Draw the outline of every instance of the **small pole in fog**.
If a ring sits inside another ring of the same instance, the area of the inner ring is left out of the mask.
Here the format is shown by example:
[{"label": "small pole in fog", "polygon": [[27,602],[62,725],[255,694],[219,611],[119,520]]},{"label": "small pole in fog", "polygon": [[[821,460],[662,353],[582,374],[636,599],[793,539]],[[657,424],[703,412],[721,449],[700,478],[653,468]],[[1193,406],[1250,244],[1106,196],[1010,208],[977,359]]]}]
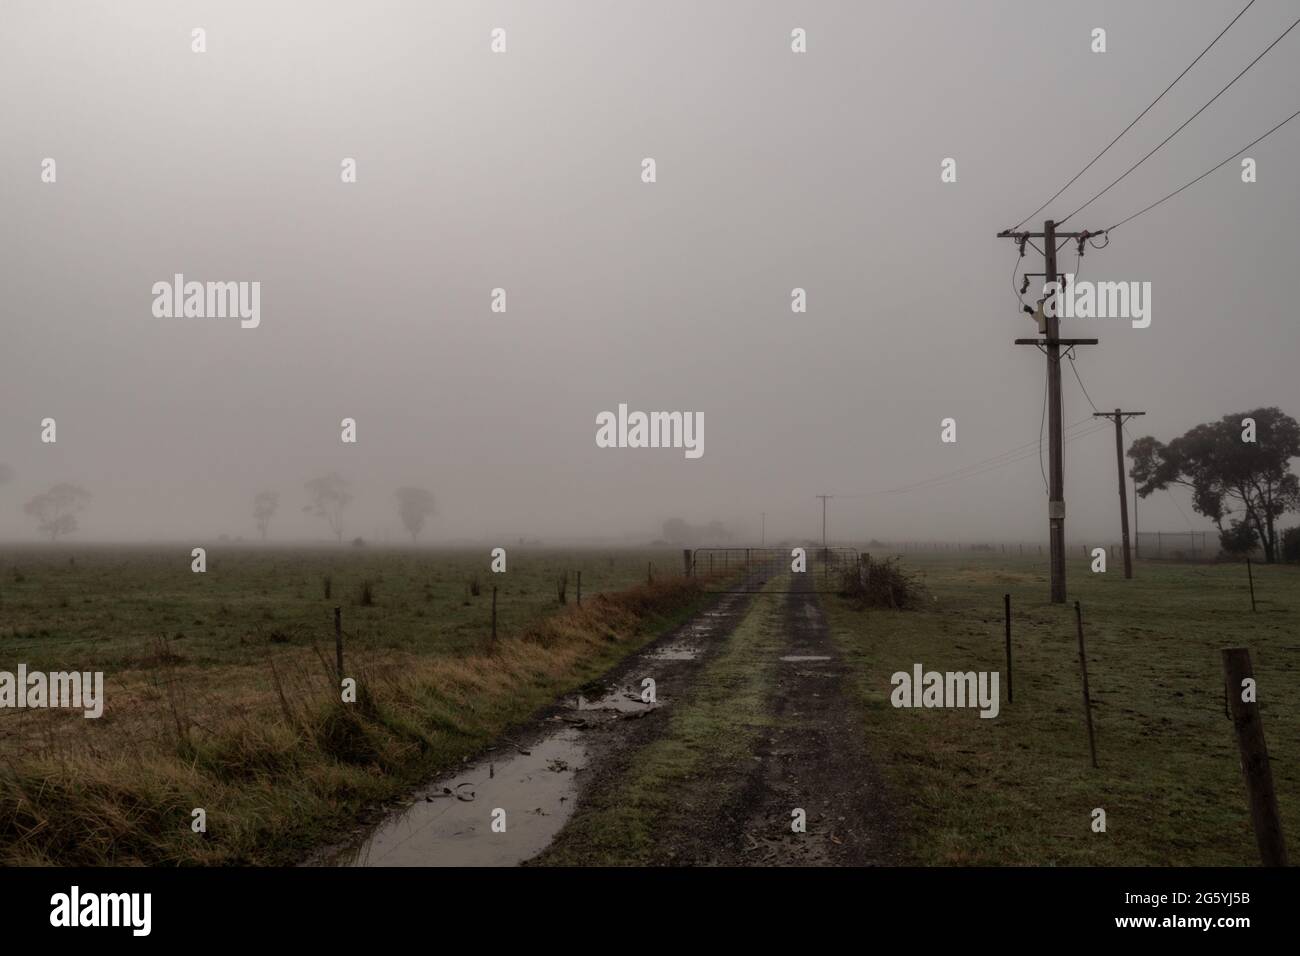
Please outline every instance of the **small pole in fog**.
[{"label": "small pole in fog", "polygon": [[340,681],[343,679],[343,637],[341,625],[341,608],[337,606],[334,609],[334,622],[336,653],[336,665],[338,677]]},{"label": "small pole in fog", "polygon": [[492,593],[491,620],[491,638],[494,645],[497,639],[497,586],[493,585]]},{"label": "small pole in fog", "polygon": [[580,606],[582,593],[581,584],[581,573],[580,569],[577,573],[576,591],[577,605]]}]

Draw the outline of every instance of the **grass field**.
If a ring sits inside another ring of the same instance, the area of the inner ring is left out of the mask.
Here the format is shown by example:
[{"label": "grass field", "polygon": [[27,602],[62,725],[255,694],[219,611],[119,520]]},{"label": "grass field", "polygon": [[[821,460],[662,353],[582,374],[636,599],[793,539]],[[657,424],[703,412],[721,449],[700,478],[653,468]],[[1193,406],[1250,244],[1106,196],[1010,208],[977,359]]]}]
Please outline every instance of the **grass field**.
[{"label": "grass field", "polygon": [[[903,811],[911,857],[923,864],[1253,865],[1258,863],[1232,724],[1226,717],[1220,648],[1245,645],[1251,652],[1284,829],[1294,843],[1300,830],[1300,567],[1255,567],[1258,612],[1252,614],[1244,565],[1180,565],[1141,561],[1131,582],[1116,568],[1094,575],[1082,560],[1069,564],[1070,600],[1082,603],[1100,770],[1090,768],[1072,604],[1050,605],[1044,567],[1028,558],[962,555],[909,555],[907,565],[923,572],[933,599],[922,611],[854,610],[841,597],[826,595],[823,602],[836,638],[854,667],[865,712],[864,730]],[[890,675],[922,663],[927,671],[1005,670],[1002,594],[1013,600],[1014,703],[1006,704],[1006,674],[1002,673],[1002,709],[997,719],[981,719],[975,710],[893,708]],[[1091,832],[1092,811],[1099,806],[1108,814],[1105,834]]]},{"label": "grass field", "polygon": [[[360,813],[484,747],[552,701],[591,680],[703,603],[701,587],[681,577],[679,551],[510,551],[508,574],[490,574],[488,553],[360,550],[211,550],[206,574],[191,573],[188,550],[61,548],[0,551],[0,670],[104,670],[107,704],[101,720],[64,710],[0,710],[0,863],[274,864],[292,862],[354,828]],[[1138,563],[1136,580],[1070,563],[1070,597],[1082,602],[1100,769],[1089,766],[1072,605],[1050,605],[1041,561],[992,553],[908,554],[905,565],[923,577],[929,593],[919,611],[859,610],[834,593],[820,596],[834,640],[849,666],[848,704],[886,781],[908,860],[924,864],[1255,864],[1257,860],[1232,726],[1225,716],[1220,648],[1246,645],[1252,654],[1284,828],[1294,841],[1300,830],[1300,567],[1256,567],[1259,610],[1252,614],[1243,566]],[[705,792],[703,768],[748,765],[752,737],[773,692],[771,660],[785,635],[764,595],[653,741],[614,790],[593,794],[572,838],[542,862],[638,862],[654,828],[686,826],[728,794]],[[919,663],[928,671],[1003,671],[1001,714],[989,721],[972,709],[895,709],[890,675]],[[362,693],[354,706],[341,705],[333,665],[332,609],[343,612],[348,675],[357,677]],[[1013,595],[1014,703],[1006,702],[1002,594]],[[489,642],[491,587],[496,583],[501,641]],[[191,810],[207,811],[207,833],[191,831]],[[559,604],[555,579],[568,570],[568,604]],[[1107,811],[1106,833],[1090,829],[1097,807]],[[575,607],[577,570],[583,571],[583,605]]]},{"label": "grass field", "polygon": [[[361,806],[394,797],[423,776],[476,750],[557,696],[597,675],[694,606],[701,594],[680,576],[680,552],[626,551],[568,553],[510,550],[507,574],[493,574],[485,552],[210,549],[206,574],[191,572],[189,550],[48,548],[0,552],[0,669],[104,671],[106,715],[93,721],[69,710],[0,710],[0,863],[268,863],[288,861],[353,824]],[[358,678],[363,693],[354,708],[343,707],[333,673],[333,606],[342,607],[347,674]],[[497,585],[499,644],[490,645],[491,590]],[[191,832],[191,809],[207,810],[208,833]],[[559,604],[556,578],[568,571],[567,606]],[[582,570],[583,605],[576,607],[577,571]],[[646,584],[652,561],[658,580]]]}]

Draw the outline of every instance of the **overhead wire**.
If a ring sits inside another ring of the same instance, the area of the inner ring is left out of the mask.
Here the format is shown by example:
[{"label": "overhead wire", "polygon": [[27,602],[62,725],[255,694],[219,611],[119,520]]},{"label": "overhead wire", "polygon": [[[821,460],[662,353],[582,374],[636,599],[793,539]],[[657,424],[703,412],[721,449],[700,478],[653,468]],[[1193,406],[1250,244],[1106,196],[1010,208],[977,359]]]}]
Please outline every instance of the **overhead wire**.
[{"label": "overhead wire", "polygon": [[1246,5],[1178,76],[1131,122],[1105,147],[1049,199],[1013,227],[1017,229],[1040,212],[1056,199],[1085,173],[1153,108],[1199,61],[1253,5],[1256,0],[1250,0]]},{"label": "overhead wire", "polygon": [[1227,84],[1218,91],[1214,96],[1155,147],[1108,185],[1062,219],[1056,225],[1061,225],[1090,205],[1133,172],[1198,117],[1266,55],[1300,23],[1299,17],[1293,23]]}]

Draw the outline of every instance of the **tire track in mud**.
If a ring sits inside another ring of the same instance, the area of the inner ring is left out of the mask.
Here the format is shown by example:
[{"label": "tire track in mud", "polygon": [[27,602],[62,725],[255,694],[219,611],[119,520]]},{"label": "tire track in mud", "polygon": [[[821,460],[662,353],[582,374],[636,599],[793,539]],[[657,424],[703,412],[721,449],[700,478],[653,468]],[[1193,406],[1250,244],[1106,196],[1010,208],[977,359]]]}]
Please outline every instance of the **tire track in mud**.
[{"label": "tire track in mud", "polygon": [[[784,648],[769,705],[771,725],[756,749],[758,764],[742,802],[747,811],[740,821],[732,854],[718,861],[727,864],[777,866],[894,865],[900,861],[900,842],[889,796],[871,755],[861,707],[853,698],[850,670],[832,637],[818,598],[807,575],[790,575],[783,613]],[[806,833],[793,832],[794,809],[805,811]]]},{"label": "tire track in mud", "polygon": [[[806,575],[791,575],[773,582],[774,589],[756,597],[746,616],[689,688],[680,707],[639,741],[640,749],[624,749],[590,779],[591,797],[538,863],[758,866],[888,865],[899,862],[899,842],[886,791],[870,755],[864,716],[853,690],[852,675],[830,633],[817,595]],[[806,832],[794,832],[792,811],[798,807],[806,813]]]}]

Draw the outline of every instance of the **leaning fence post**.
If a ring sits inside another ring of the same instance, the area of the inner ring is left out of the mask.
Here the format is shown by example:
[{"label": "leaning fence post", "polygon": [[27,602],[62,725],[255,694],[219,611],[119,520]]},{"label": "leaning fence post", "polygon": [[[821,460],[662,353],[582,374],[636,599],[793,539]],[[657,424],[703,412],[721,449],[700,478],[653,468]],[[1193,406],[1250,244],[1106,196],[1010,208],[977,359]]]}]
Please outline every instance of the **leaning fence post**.
[{"label": "leaning fence post", "polygon": [[1011,632],[1011,595],[1007,592],[1004,596],[1005,636],[1005,646],[1007,673],[1007,698],[1009,704],[1013,701],[1012,651]]},{"label": "leaning fence post", "polygon": [[1091,710],[1090,697],[1086,661],[1086,657],[1080,603],[1076,600],[1075,605],[1080,665],[1082,673],[1082,687],[1087,728],[1092,764],[1093,768],[1098,768],[1095,743],[1095,738]]},{"label": "leaning fence post", "polygon": [[1251,819],[1262,863],[1267,866],[1285,866],[1287,862],[1283,834],[1258,704],[1251,660],[1247,648],[1228,648],[1221,651],[1225,675],[1225,687],[1232,714],[1248,796]]},{"label": "leaning fence post", "polygon": [[1251,562],[1248,555],[1246,558],[1246,564],[1248,572],[1248,578],[1251,598],[1252,612],[1256,612],[1256,607],[1255,594],[1253,584],[1253,574]]},{"label": "leaning fence post", "polygon": [[336,651],[336,667],[339,680],[342,681],[344,668],[343,659],[343,637],[341,625],[341,608],[337,605],[334,609],[334,624]]}]

